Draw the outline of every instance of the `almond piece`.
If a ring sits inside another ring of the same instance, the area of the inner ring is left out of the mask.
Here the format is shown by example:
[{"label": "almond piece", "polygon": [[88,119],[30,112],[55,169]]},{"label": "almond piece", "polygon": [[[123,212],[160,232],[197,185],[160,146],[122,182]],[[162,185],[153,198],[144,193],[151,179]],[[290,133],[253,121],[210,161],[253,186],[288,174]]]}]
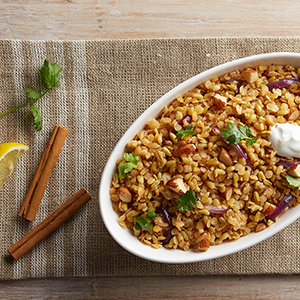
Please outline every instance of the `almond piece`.
[{"label": "almond piece", "polygon": [[202,251],[207,251],[209,249],[210,243],[209,239],[206,233],[203,233],[194,243],[194,247],[199,250]]},{"label": "almond piece", "polygon": [[268,216],[272,214],[276,208],[276,206],[268,202],[266,202],[264,206],[263,212],[265,216]]},{"label": "almond piece", "polygon": [[181,195],[186,193],[187,192],[187,188],[185,186],[182,178],[173,178],[167,182],[167,187],[168,187],[173,191]]},{"label": "almond piece", "polygon": [[231,187],[230,186],[226,186],[225,189],[226,190],[222,193],[221,194],[227,201],[231,198],[233,191]]},{"label": "almond piece", "polygon": [[298,177],[299,179],[300,175],[300,164],[296,164],[298,165],[295,165],[288,170],[288,174],[294,177]]},{"label": "almond piece", "polygon": [[299,110],[295,107],[291,107],[289,114],[287,115],[288,121],[294,121],[299,118],[300,112],[299,114]]},{"label": "almond piece", "polygon": [[232,166],[233,164],[233,163],[232,159],[230,155],[226,149],[222,147],[220,152],[219,159],[222,162],[228,167],[228,166]]},{"label": "almond piece", "polygon": [[194,152],[196,150],[196,146],[193,144],[185,144],[187,145],[180,146],[176,151],[176,153],[180,155],[185,153],[188,154]]},{"label": "almond piece", "polygon": [[241,75],[247,82],[251,83],[255,82],[258,78],[258,74],[256,70],[250,69],[248,70],[246,70],[241,73]]},{"label": "almond piece", "polygon": [[227,97],[219,95],[220,94],[215,94],[213,97],[215,106],[219,109],[222,109],[226,107],[227,103]]},{"label": "almond piece", "polygon": [[118,189],[118,193],[120,200],[126,203],[127,203],[131,202],[132,198],[132,196],[130,192],[127,188],[123,187],[121,187]]}]

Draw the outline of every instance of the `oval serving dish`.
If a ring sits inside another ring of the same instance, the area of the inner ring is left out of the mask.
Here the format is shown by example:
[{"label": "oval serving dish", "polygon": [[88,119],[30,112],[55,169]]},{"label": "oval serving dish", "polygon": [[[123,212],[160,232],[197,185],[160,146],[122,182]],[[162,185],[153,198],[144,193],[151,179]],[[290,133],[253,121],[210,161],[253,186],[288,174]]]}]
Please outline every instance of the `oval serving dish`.
[{"label": "oval serving dish", "polygon": [[109,232],[116,242],[125,249],[133,254],[148,260],[165,263],[185,263],[202,261],[216,258],[228,255],[248,248],[272,236],[292,223],[300,217],[300,205],[288,210],[271,226],[260,232],[255,233],[251,233],[237,240],[223,243],[219,245],[211,246],[207,252],[198,252],[191,250],[186,251],[178,250],[170,250],[163,247],[155,249],[142,243],[131,233],[129,229],[122,229],[118,223],[118,215],[114,212],[110,198],[109,192],[112,176],[116,168],[116,162],[123,154],[127,142],[134,138],[135,134],[144,127],[147,121],[158,116],[164,106],[168,105],[177,97],[189,91],[201,83],[229,72],[249,67],[253,67],[260,64],[268,65],[275,64],[291,64],[296,67],[300,67],[300,54],[292,53],[273,53],[269,54],[263,54],[240,59],[226,63],[208,70],[193,77],[182,83],[163,96],[152,105],[133,123],[120,140],[113,151],[108,160],[102,176],[99,193],[100,209],[102,218]]}]

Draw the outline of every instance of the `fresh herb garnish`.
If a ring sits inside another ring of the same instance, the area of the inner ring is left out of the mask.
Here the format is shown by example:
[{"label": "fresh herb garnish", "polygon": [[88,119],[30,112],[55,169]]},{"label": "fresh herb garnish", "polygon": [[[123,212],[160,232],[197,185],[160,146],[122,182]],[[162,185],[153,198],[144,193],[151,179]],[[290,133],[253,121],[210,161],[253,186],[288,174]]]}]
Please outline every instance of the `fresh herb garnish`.
[{"label": "fresh herb garnish", "polygon": [[193,205],[197,204],[197,199],[194,191],[193,190],[189,190],[184,194],[179,197],[177,207],[179,212],[182,212],[188,210],[192,210],[193,206]]},{"label": "fresh herb garnish", "polygon": [[299,177],[295,177],[288,175],[286,175],[286,182],[290,185],[300,188],[300,179]]},{"label": "fresh herb garnish", "polygon": [[193,130],[191,129],[193,128],[192,125],[188,125],[185,129],[182,129],[178,131],[176,135],[176,139],[182,138],[186,136],[193,135],[194,135],[197,133]]},{"label": "fresh herb garnish", "polygon": [[156,214],[152,209],[149,209],[147,212],[147,213],[146,217],[150,219],[151,219],[158,216]]},{"label": "fresh herb garnish", "polygon": [[246,126],[241,126],[237,127],[236,125],[232,123],[228,123],[227,126],[229,127],[222,130],[221,131],[222,136],[227,139],[226,140],[227,142],[232,144],[237,145],[244,139],[246,139],[246,144],[250,146],[251,146],[255,143],[258,138],[259,137],[255,137],[251,138],[252,137],[252,133],[250,129]]},{"label": "fresh herb garnish", "polygon": [[119,174],[119,178],[122,179],[124,178],[126,173],[128,173],[132,170],[137,167],[137,163],[141,160],[140,159],[136,154],[130,153],[125,153],[124,152],[123,157],[126,161],[126,163],[122,162],[120,162],[118,169]]},{"label": "fresh herb garnish", "polygon": [[156,214],[152,209],[149,209],[147,212],[147,213],[146,217],[142,216],[136,217],[136,222],[135,229],[138,230],[142,230],[140,229],[145,228],[149,233],[151,229],[151,219],[158,216]]},{"label": "fresh herb garnish", "polygon": [[43,94],[41,91],[37,91],[28,88],[24,88],[26,95],[32,100],[28,102],[8,110],[0,115],[1,117],[13,111],[26,106],[29,106],[31,111],[33,115],[33,123],[37,131],[41,131],[42,127],[42,120],[40,112],[38,108],[33,105],[36,101],[43,97],[52,87],[60,87],[59,82],[61,69],[56,62],[52,64],[47,58],[44,62],[44,66],[40,69],[41,79],[43,85],[46,90]]},{"label": "fresh herb garnish", "polygon": [[31,105],[30,104],[30,109],[33,115],[33,123],[35,126],[35,130],[39,131],[37,132],[41,131],[42,127],[42,120],[40,112],[38,107]]}]

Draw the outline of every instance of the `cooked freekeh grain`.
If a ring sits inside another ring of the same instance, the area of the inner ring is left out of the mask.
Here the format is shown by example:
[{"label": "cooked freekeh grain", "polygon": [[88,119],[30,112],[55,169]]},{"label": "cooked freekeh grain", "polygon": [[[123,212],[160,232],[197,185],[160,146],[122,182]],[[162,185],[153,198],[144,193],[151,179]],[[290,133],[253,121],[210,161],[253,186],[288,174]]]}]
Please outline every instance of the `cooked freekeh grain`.
[{"label": "cooked freekeh grain", "polygon": [[[272,147],[268,138],[270,127],[277,123],[291,122],[299,125],[300,84],[294,83],[284,88],[269,90],[267,83],[287,78],[298,77],[300,71],[289,65],[285,66],[275,65],[268,66],[260,65],[254,68],[232,72],[205,82],[174,100],[168,107],[164,107],[158,118],[150,120],[141,131],[136,134],[135,138],[127,143],[126,152],[136,154],[140,159],[135,169],[125,175],[124,179],[120,179],[117,172],[113,175],[110,192],[113,208],[119,215],[119,223],[122,228],[130,228],[140,241],[155,248],[162,247],[186,250],[191,248],[201,251],[207,251],[211,245],[218,245],[225,241],[237,239],[251,232],[259,232],[274,223],[266,217],[271,215],[284,196],[290,194],[294,196],[290,208],[300,202],[299,189],[288,185],[285,180],[287,169],[281,165],[275,164],[281,159]],[[252,167],[236,151],[214,128],[225,129],[228,123],[250,127],[253,136],[259,138],[251,147],[242,140],[241,145],[245,150],[250,160]],[[161,213],[151,220],[151,228],[149,232],[144,228],[138,230],[134,229],[137,216],[146,216],[148,209],[155,211],[158,206],[163,206],[169,213],[173,225]],[[193,190],[197,197],[197,204],[190,210],[178,212],[178,198],[188,190]],[[177,138],[176,133],[191,124],[196,134]],[[169,228],[173,229],[171,239],[166,243]],[[116,163],[125,162],[124,158],[120,158]]]}]

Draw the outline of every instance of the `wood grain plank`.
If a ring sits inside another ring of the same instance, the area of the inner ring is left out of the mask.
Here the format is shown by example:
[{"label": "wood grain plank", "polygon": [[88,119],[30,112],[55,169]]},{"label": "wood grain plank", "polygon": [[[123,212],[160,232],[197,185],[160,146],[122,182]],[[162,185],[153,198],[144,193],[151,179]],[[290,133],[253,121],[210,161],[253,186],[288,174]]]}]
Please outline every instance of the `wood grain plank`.
[{"label": "wood grain plank", "polygon": [[12,281],[0,281],[0,299],[68,299],[76,300],[79,299],[99,299],[103,300],[118,299],[122,300],[141,299],[153,300],[160,299],[174,299],[191,300],[195,299],[204,300],[258,300],[262,299],[267,300],[279,300],[300,299],[300,276],[287,276],[269,275],[267,276],[206,276],[152,277],[142,277],[100,278],[72,278],[50,279],[36,279]]},{"label": "wood grain plank", "polygon": [[300,2],[292,0],[268,0],[264,1],[256,0],[249,1],[229,0],[208,0],[204,1],[192,0],[154,0],[150,1],[128,0],[46,0],[42,1],[30,0],[6,0],[0,2],[0,38],[40,39],[49,40],[61,39],[65,40],[92,39],[139,38],[195,37],[246,36],[291,36],[298,35],[299,21],[297,12],[300,8]]}]

